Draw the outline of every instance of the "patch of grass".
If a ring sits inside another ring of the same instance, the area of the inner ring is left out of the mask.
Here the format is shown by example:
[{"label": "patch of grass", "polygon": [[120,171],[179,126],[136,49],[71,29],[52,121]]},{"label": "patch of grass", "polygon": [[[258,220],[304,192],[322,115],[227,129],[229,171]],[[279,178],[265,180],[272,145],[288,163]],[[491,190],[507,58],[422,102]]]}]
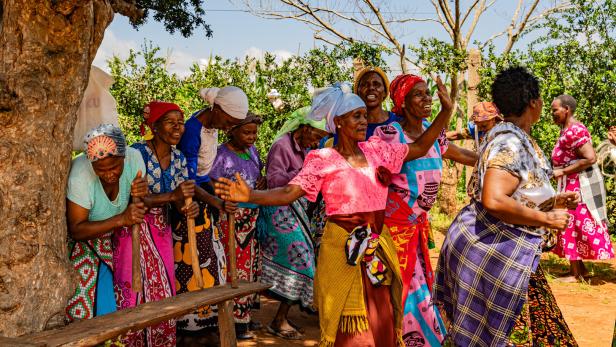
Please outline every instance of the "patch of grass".
[{"label": "patch of grass", "polygon": [[430,223],[433,231],[437,231],[444,235],[445,235],[452,222],[454,218],[446,214],[441,212],[438,206],[434,206],[430,211],[429,215],[430,217]]}]

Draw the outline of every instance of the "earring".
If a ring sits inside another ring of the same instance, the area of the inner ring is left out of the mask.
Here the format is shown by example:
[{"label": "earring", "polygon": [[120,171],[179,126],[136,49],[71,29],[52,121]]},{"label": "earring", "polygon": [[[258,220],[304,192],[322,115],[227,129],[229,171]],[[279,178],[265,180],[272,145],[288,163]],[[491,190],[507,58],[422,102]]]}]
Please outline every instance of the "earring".
[{"label": "earring", "polygon": [[341,125],[338,125],[337,128],[341,128]]},{"label": "earring", "polygon": [[403,109],[405,107],[405,103],[402,103],[401,106]]}]

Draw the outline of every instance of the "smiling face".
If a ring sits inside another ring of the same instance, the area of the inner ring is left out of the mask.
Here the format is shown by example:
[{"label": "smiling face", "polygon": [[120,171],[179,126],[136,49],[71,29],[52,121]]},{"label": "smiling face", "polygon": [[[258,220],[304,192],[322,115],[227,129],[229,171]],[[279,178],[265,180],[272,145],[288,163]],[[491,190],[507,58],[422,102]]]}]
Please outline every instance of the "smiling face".
[{"label": "smiling face", "polygon": [[179,142],[184,132],[184,118],[182,113],[177,111],[171,111],[167,113],[154,123],[154,136],[159,138],[164,142],[170,145],[177,145]]},{"label": "smiling face", "polygon": [[357,92],[361,99],[365,102],[366,106],[370,109],[379,107],[380,108],[387,95],[386,92],[386,87],[383,80],[379,74],[375,72],[367,72],[361,79],[358,85]]},{"label": "smiling face", "polygon": [[405,110],[411,115],[422,118],[427,118],[431,116],[432,106],[432,95],[429,89],[427,84],[424,82],[418,82],[413,87],[405,97],[404,101],[405,105]]},{"label": "smiling face", "polygon": [[124,166],[124,157],[116,156],[112,156],[92,162],[92,167],[95,173],[100,179],[104,184],[109,185],[117,183],[122,174]]},{"label": "smiling face", "polygon": [[337,128],[337,132],[340,137],[345,137],[358,142],[366,140],[366,135],[368,123],[367,118],[367,109],[363,107],[362,108],[358,108],[334,119]]},{"label": "smiling face", "polygon": [[232,130],[231,133],[233,145],[238,149],[243,150],[247,149],[253,145],[256,141],[257,137],[258,125],[254,123],[249,123],[238,127]]}]

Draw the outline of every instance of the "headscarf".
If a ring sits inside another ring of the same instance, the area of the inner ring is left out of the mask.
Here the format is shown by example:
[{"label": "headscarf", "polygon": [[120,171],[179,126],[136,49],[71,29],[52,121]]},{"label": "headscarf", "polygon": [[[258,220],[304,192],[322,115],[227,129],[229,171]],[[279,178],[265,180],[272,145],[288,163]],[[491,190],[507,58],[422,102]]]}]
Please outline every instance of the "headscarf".
[{"label": "headscarf", "polygon": [[495,104],[492,102],[480,102],[473,107],[472,121],[476,123],[477,122],[486,121],[491,119],[496,118],[503,120],[503,118]]},{"label": "headscarf", "polygon": [[351,84],[344,82],[338,82],[330,87],[322,88],[315,91],[312,103],[312,108],[308,118],[318,121],[326,119],[326,130],[331,133],[336,133],[336,127],[334,121],[335,118],[353,110],[360,108],[366,108],[365,104],[361,98],[351,92]]},{"label": "headscarf", "polygon": [[300,126],[304,125],[308,125],[314,128],[325,131],[326,125],[326,120],[322,119],[319,121],[308,118],[308,116],[311,110],[311,106],[305,106],[295,111],[290,115],[288,120],[284,124],[274,137],[274,141],[286,134],[297,130]]},{"label": "headscarf", "polygon": [[257,115],[251,112],[248,112],[246,118],[244,119],[238,124],[232,127],[231,130],[237,129],[238,128],[244,125],[253,123],[259,125],[263,123],[263,120]]},{"label": "headscarf", "polygon": [[249,107],[247,97],[243,90],[234,86],[227,86],[223,88],[204,88],[199,91],[200,96],[212,107],[217,104],[225,113],[234,118],[244,120],[247,115]]},{"label": "headscarf", "polygon": [[[184,115],[183,111],[181,109],[177,104],[173,103],[166,102],[160,101],[152,101],[146,105],[143,110],[144,122],[140,128],[142,137],[143,135],[146,140],[149,140],[153,138],[153,124],[163,116],[169,112],[173,111],[177,111]],[[144,124],[148,126],[149,130],[145,128]]]},{"label": "headscarf", "polygon": [[120,128],[110,124],[102,124],[91,130],[84,136],[84,151],[86,156],[92,163],[112,156],[119,156],[124,157],[126,154],[126,140]]},{"label": "headscarf", "polygon": [[414,86],[418,83],[422,82],[426,82],[419,76],[411,74],[404,74],[396,77],[392,82],[390,86],[390,96],[394,103],[394,107],[392,111],[396,114],[401,115],[403,114],[402,109],[403,109],[402,105],[406,96]]},{"label": "headscarf", "polygon": [[356,76],[353,87],[353,92],[357,94],[358,92],[359,84],[362,79],[366,74],[371,72],[376,73],[382,78],[384,84],[385,92],[385,98],[389,92],[389,81],[386,74],[381,68],[377,67],[365,67],[359,71]]}]

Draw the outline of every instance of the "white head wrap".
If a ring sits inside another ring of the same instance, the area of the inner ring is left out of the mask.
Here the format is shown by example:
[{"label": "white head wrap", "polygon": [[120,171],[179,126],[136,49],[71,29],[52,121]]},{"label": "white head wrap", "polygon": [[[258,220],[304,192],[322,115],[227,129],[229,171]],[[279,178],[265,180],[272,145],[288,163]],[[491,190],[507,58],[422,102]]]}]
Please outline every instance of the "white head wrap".
[{"label": "white head wrap", "polygon": [[352,93],[352,88],[350,84],[345,82],[338,82],[330,87],[322,88],[315,91],[312,103],[312,108],[308,118],[318,121],[326,119],[327,123],[326,130],[331,133],[336,133],[336,128],[334,120],[337,117],[359,108],[366,108],[365,104],[360,97]]},{"label": "white head wrap", "polygon": [[234,86],[227,86],[223,88],[204,88],[199,91],[200,96],[211,106],[218,105],[225,113],[234,118],[242,120],[246,118],[249,106],[248,105],[248,98],[242,89]]}]

